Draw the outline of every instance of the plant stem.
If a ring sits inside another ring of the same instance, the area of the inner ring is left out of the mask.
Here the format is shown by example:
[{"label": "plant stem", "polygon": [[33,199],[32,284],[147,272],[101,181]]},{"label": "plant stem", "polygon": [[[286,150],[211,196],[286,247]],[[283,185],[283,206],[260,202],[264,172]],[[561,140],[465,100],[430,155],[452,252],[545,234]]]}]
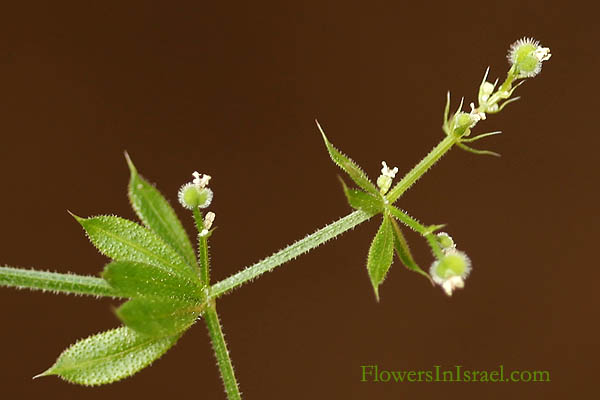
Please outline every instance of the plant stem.
[{"label": "plant stem", "polygon": [[102,296],[111,297],[122,297],[113,289],[108,284],[104,279],[88,276],[24,269],[8,267],[0,267],[0,286],[20,288],[25,288],[34,290],[51,291],[55,293],[90,295],[98,297]]},{"label": "plant stem", "polygon": [[[255,278],[305,253],[367,220],[374,215],[361,211],[355,211],[350,214],[277,252],[263,260],[252,265],[212,286],[210,297],[214,299]],[[56,292],[114,297],[123,297],[118,294],[102,279],[94,277],[13,268],[9,267],[0,267],[0,286],[7,286],[43,290],[48,290]],[[389,202],[393,203],[409,188],[457,142],[453,135],[448,135],[424,158],[399,181],[386,197]],[[206,238],[199,238],[200,275],[203,282],[208,285],[209,279],[207,246]],[[199,210],[194,210],[194,219],[199,232],[204,229],[202,215]]]},{"label": "plant stem", "polygon": [[229,354],[219,319],[214,302],[206,309],[203,315],[219,367],[222,380],[229,400],[237,399],[241,400],[241,396],[234,372],[232,363]]},{"label": "plant stem", "polygon": [[[272,255],[213,285],[211,291],[211,297],[216,298],[247,282],[312,249],[369,219],[373,216],[363,211],[354,211],[354,212],[302,239]],[[395,201],[409,188],[456,143],[456,137],[448,135],[399,181],[386,197],[390,204]]]},{"label": "plant stem", "polygon": [[209,258],[208,249],[208,240],[207,236],[202,236],[198,235],[198,252],[199,268],[200,280],[203,286],[208,286],[210,283]]},{"label": "plant stem", "polygon": [[356,226],[374,216],[363,211],[355,211],[350,214],[302,239],[290,245],[268,257],[213,285],[211,291],[211,297],[216,298],[249,281],[264,273],[272,270],[280,265],[297,257],[298,256],[311,250],[344,232]]},{"label": "plant stem", "polygon": [[200,280],[203,286],[208,286],[210,283],[209,258],[208,251],[208,235],[201,236],[201,234],[204,230],[204,219],[202,214],[198,208],[195,208],[193,212],[194,219],[197,231],[198,231],[198,260],[199,272]]},{"label": "plant stem", "polygon": [[448,135],[435,147],[412,169],[394,186],[386,196],[386,199],[392,204],[408,189],[433,165],[455,144],[457,139],[452,135]]},{"label": "plant stem", "polygon": [[194,208],[193,213],[194,220],[196,228],[199,234],[204,228],[204,219],[202,214],[199,209],[200,208]]}]

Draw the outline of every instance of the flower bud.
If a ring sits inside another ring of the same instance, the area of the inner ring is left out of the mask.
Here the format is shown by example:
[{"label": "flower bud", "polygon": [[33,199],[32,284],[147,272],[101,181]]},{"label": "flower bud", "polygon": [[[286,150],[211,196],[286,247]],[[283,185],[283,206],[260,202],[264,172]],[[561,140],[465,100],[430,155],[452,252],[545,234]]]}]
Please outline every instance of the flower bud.
[{"label": "flower bud", "polygon": [[454,128],[453,133],[459,136],[464,136],[468,129],[472,127],[481,119],[475,118],[472,114],[463,112],[459,112],[454,118]]},{"label": "flower bud", "polygon": [[393,179],[398,171],[397,166],[392,169],[388,167],[385,161],[382,161],[382,165],[381,174],[377,180],[377,185],[380,189],[381,194],[385,195],[390,188],[392,183]]},{"label": "flower bud", "polygon": [[204,229],[209,230],[210,230],[212,226],[216,216],[214,212],[208,212],[205,217],[204,220]]},{"label": "flower bud", "polygon": [[488,100],[494,91],[495,87],[492,83],[485,81],[481,84],[478,97],[479,102],[480,106],[486,104]]},{"label": "flower bud", "polygon": [[495,87],[494,86],[492,83],[485,81],[481,86],[481,93],[488,96],[493,93]]}]

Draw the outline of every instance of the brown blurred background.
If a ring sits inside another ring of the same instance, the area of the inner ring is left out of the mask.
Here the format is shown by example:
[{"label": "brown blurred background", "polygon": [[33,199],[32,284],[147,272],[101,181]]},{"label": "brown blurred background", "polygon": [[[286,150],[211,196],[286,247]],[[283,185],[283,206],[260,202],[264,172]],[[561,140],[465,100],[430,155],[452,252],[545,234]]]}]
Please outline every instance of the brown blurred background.
[{"label": "brown blurred background", "polygon": [[[0,169],[2,183],[0,264],[97,275],[107,260],[94,250],[66,209],[85,216],[108,212],[134,219],[126,197],[128,172],[122,151],[128,150],[140,171],[175,203],[177,189],[197,170],[211,174],[217,230],[212,240],[213,278],[219,280],[350,211],[313,121],[318,117],[332,141],[377,177],[382,159],[406,172],[442,138],[441,117],[447,89],[453,93],[454,107],[462,95],[472,102],[486,66],[491,65],[491,77],[505,77],[507,47],[521,36],[534,36],[553,51],[541,74],[517,90],[523,99],[477,126],[477,133],[500,129],[505,132],[478,145],[502,153],[500,160],[453,150],[397,203],[426,223],[443,223],[475,265],[466,288],[451,299],[396,262],[381,290],[382,302],[376,304],[364,265],[368,247],[377,226],[374,220],[223,298],[218,305],[242,390],[247,399],[314,398],[366,399],[433,398],[577,398],[596,383],[596,365],[590,354],[597,349],[597,193],[598,27],[594,12],[560,2],[450,2],[446,4],[385,2],[263,2],[141,2],[137,3],[37,2],[3,7],[0,27],[0,87],[2,91]],[[1,289],[1,398],[122,398],[129,396],[225,399],[204,325],[199,322],[154,366],[121,383],[89,389],[48,378],[32,381],[31,377],[50,366],[61,351],[78,339],[117,326],[113,301]],[[552,383],[488,384],[443,383],[381,384],[360,382],[360,364],[395,370],[461,365],[471,369],[497,368],[550,370]],[[407,233],[419,263],[426,268],[432,259],[422,238]],[[176,207],[190,233],[191,216]]]}]

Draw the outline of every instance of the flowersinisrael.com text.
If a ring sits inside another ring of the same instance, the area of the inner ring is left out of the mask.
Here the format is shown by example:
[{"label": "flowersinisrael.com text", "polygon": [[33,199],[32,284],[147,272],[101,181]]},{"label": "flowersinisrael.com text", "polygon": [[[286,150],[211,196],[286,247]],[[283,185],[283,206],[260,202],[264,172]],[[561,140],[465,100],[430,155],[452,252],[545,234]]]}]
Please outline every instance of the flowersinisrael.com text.
[{"label": "flowersinisrael.com text", "polygon": [[390,383],[444,382],[483,382],[487,383],[508,382],[550,382],[550,372],[547,370],[521,370],[515,369],[509,370],[505,370],[504,365],[499,365],[496,369],[486,370],[479,370],[457,365],[450,367],[443,367],[435,364],[431,369],[409,370],[392,370],[380,368],[378,365],[360,365],[361,382]]}]

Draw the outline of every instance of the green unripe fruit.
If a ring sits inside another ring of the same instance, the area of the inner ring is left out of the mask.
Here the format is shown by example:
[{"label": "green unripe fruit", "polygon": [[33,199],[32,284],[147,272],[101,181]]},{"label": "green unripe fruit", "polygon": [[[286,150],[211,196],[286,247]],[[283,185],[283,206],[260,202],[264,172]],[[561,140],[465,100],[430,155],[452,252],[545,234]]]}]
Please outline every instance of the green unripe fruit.
[{"label": "green unripe fruit", "polygon": [[456,246],[452,238],[448,234],[444,232],[441,232],[437,234],[437,236],[438,242],[443,251],[444,250],[452,249]]},{"label": "green unripe fruit", "polygon": [[531,55],[527,55],[518,60],[516,64],[518,71],[521,76],[534,76],[538,73],[541,68],[541,64],[539,60],[535,56]]},{"label": "green unripe fruit", "polygon": [[523,38],[514,43],[511,47],[508,56],[508,60],[515,67],[518,78],[523,78],[536,76],[541,70],[542,62],[548,60],[551,56],[549,48],[545,48],[540,46],[538,41],[530,38]]},{"label": "green unripe fruit", "polygon": [[469,129],[473,126],[475,122],[472,116],[468,113],[460,112],[455,117],[455,125],[454,134],[461,136],[465,135],[468,129]]},{"label": "green unripe fruit", "polygon": [[434,281],[441,284],[444,281],[453,277],[460,277],[464,278],[470,273],[470,260],[465,253],[455,250],[449,250],[445,252],[444,256],[439,259],[432,265],[430,273]]},{"label": "green unripe fruit", "polygon": [[534,53],[538,46],[531,43],[525,43],[516,47],[513,56],[515,63],[519,64],[525,60],[532,57]]},{"label": "green unripe fruit", "polygon": [[189,209],[201,208],[205,208],[209,206],[211,202],[213,197],[213,193],[211,189],[207,188],[199,188],[195,185],[189,183],[181,187],[178,198],[182,206]]}]

